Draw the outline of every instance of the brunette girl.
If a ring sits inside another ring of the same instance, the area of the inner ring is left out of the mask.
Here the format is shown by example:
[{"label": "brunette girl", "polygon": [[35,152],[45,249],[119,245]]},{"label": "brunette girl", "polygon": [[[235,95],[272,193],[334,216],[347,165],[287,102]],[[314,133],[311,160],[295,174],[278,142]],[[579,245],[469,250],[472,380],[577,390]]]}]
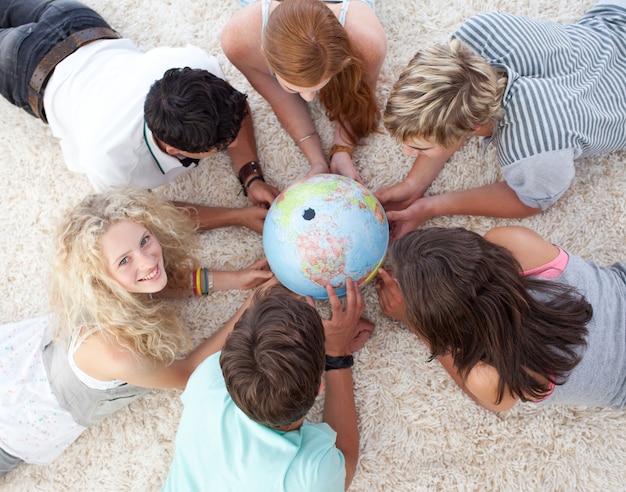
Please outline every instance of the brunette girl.
[{"label": "brunette girl", "polygon": [[406,323],[428,346],[433,357],[438,359],[464,391],[482,406],[495,411],[507,411],[519,400],[543,404],[557,403],[622,408],[626,405],[626,265],[620,262],[606,268],[586,261],[546,241],[533,231],[520,227],[502,227],[491,230],[483,237],[467,230],[434,228],[413,231],[392,244],[389,254],[389,272],[381,270],[377,287],[381,306],[385,313]]}]

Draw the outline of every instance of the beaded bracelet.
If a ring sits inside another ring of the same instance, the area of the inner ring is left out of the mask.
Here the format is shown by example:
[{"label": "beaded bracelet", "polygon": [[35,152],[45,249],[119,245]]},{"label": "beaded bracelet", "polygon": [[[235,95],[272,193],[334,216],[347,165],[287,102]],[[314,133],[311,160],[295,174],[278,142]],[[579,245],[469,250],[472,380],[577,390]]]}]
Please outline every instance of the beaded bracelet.
[{"label": "beaded bracelet", "polygon": [[213,273],[206,268],[200,268],[192,273],[192,280],[193,292],[195,296],[205,295],[205,296],[210,294],[213,288]]}]

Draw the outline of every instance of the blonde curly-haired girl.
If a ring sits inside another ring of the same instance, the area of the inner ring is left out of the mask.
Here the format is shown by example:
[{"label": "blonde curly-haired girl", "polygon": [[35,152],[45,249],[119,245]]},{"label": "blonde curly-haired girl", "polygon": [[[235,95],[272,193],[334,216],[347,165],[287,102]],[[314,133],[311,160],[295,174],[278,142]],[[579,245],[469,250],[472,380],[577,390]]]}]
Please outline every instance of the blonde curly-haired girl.
[{"label": "blonde curly-haired girl", "polygon": [[239,314],[187,355],[191,343],[184,331],[178,310],[163,298],[172,296],[206,295],[215,290],[252,288],[273,277],[264,259],[234,273],[200,268],[193,254],[199,245],[193,225],[186,215],[148,191],[125,189],[88,196],[69,212],[62,223],[57,238],[52,299],[54,315],[0,326],[0,344],[8,349],[0,362],[0,372],[11,375],[0,384],[0,477],[23,462],[50,463],[79,436],[82,431],[144,394],[148,388],[184,388],[189,375],[204,358],[219,350]]}]

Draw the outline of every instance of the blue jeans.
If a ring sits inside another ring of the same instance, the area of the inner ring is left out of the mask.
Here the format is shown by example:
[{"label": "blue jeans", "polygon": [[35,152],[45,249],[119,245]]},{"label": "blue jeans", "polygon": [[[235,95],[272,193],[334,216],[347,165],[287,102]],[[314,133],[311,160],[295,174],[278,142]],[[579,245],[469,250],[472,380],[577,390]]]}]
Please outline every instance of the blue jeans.
[{"label": "blue jeans", "polygon": [[75,32],[92,27],[110,27],[102,17],[90,8],[79,2],[71,0],[0,0],[0,94],[13,104],[34,115],[28,103],[28,86],[34,71],[44,57],[52,48]]}]

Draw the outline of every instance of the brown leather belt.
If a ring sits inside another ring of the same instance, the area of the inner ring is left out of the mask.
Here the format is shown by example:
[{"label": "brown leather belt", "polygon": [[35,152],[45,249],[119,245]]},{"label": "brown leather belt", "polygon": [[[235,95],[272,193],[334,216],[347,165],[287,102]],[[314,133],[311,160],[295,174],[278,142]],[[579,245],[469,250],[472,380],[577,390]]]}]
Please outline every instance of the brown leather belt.
[{"label": "brown leather belt", "polygon": [[28,100],[31,111],[45,122],[47,121],[43,107],[43,91],[48,79],[56,66],[59,63],[82,46],[92,41],[102,39],[116,39],[121,37],[118,33],[109,28],[103,27],[92,27],[74,33],[53,47],[40,62],[33,72],[29,85],[28,92]]}]

